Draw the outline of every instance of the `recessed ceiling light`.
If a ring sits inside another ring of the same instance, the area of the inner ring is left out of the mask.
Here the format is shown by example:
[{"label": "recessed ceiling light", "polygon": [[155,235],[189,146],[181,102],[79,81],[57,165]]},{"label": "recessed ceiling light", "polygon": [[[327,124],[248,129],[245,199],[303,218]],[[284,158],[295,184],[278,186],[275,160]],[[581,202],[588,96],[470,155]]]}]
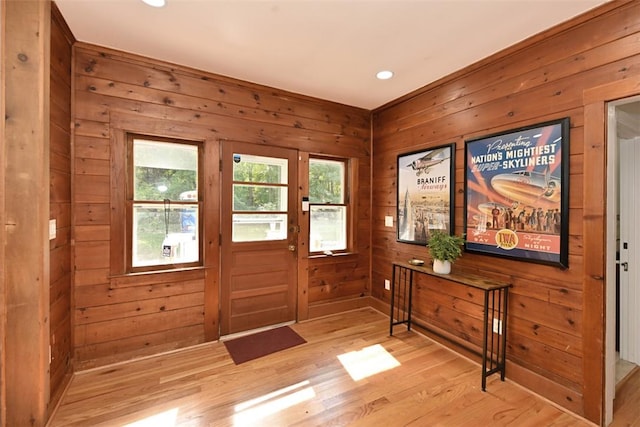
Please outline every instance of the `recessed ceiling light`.
[{"label": "recessed ceiling light", "polygon": [[389,79],[393,77],[393,72],[388,70],[382,70],[384,71],[379,71],[376,75],[377,78],[381,80],[385,80]]},{"label": "recessed ceiling light", "polygon": [[165,6],[166,2],[165,0],[142,0],[144,3],[150,6],[159,8]]}]

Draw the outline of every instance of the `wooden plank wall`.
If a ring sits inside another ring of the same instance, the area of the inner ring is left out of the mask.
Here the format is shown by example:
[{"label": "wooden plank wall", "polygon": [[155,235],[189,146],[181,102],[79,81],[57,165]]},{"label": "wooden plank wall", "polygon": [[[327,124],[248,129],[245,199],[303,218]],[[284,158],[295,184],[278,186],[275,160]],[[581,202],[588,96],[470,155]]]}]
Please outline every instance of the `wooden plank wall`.
[{"label": "wooden plank wall", "polygon": [[50,241],[50,338],[51,352],[50,381],[51,397],[49,407],[50,411],[59,399],[71,375],[71,351],[72,347],[71,326],[71,280],[72,276],[71,249],[71,69],[72,44],[75,40],[55,4],[51,6],[51,72],[50,166],[50,219],[56,219],[56,238]]},{"label": "wooden plank wall", "polygon": [[[75,303],[74,310],[76,363],[82,368],[199,343],[217,337],[219,256],[207,255],[210,265],[205,276],[199,272],[124,276],[113,267],[121,264],[122,239],[113,233],[119,218],[112,213],[114,192],[123,191],[112,177],[123,166],[118,158],[117,137],[124,129],[166,136],[187,137],[204,141],[210,154],[208,175],[205,179],[212,187],[212,194],[219,195],[218,159],[220,144],[232,140],[294,148],[306,153],[358,158],[358,239],[355,255],[300,262],[303,269],[309,268],[309,275],[302,274],[300,294],[306,296],[298,317],[307,317],[314,304],[355,299],[369,294],[370,119],[368,111],[297,95],[95,46],[80,43],[74,46],[74,152],[73,207],[75,239]],[[219,237],[219,203],[208,203],[210,223],[203,240],[212,246],[207,252],[217,251]]]},{"label": "wooden plank wall", "polygon": [[[458,234],[463,233],[464,155],[464,140],[556,118],[569,117],[571,124],[570,138],[569,269],[563,270],[554,267],[465,253],[454,266],[456,270],[474,272],[513,283],[509,308],[508,359],[507,376],[555,402],[579,414],[585,414],[585,377],[593,373],[583,371],[583,359],[593,357],[583,351],[584,334],[599,332],[583,328],[583,299],[590,296],[584,294],[583,271],[584,264],[604,262],[601,258],[587,259],[583,257],[583,217],[589,213],[584,210],[582,194],[590,186],[590,172],[583,163],[584,143],[583,90],[618,80],[640,77],[640,1],[609,4],[467,68],[373,112],[373,215],[372,296],[387,303],[389,294],[383,287],[384,279],[391,279],[391,262],[418,257],[429,259],[426,248],[396,242],[395,228],[384,228],[384,215],[396,215],[396,158],[399,154],[452,142],[456,143],[455,204],[455,227]],[[441,281],[430,283],[419,281],[414,302],[414,311],[420,321],[453,334],[453,338],[478,344],[479,338],[478,306],[479,296]],[[601,390],[588,390],[595,397]]]},{"label": "wooden plank wall", "polygon": [[[5,350],[7,318],[7,300],[6,296],[8,287],[5,278],[6,265],[5,256],[5,245],[0,245],[0,425],[6,425],[7,417],[7,393],[6,370],[6,350]],[[0,187],[0,201],[4,207],[6,200],[5,184],[6,180],[5,173],[6,168],[5,141],[5,120],[0,120],[0,154]],[[4,6],[4,2],[0,6],[0,37],[4,39],[6,32],[5,16],[6,12]],[[5,68],[3,62],[0,62],[0,87],[6,87]],[[5,98],[4,94],[0,94],[0,117],[6,117],[5,110]],[[5,227],[0,227],[0,241],[5,242],[7,232]],[[0,224],[6,224],[6,215],[4,209],[0,209]],[[5,44],[0,42],[0,57],[5,58]]]}]

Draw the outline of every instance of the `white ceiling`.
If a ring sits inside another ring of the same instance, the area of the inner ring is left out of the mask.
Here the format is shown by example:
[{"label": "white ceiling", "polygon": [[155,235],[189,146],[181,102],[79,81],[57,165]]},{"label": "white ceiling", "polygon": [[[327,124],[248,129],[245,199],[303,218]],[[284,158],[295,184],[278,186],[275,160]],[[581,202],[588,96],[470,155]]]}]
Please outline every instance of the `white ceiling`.
[{"label": "white ceiling", "polygon": [[[147,6],[139,0],[54,0],[78,40],[142,55],[293,92],[369,109],[373,109],[544,30],[602,4],[605,0],[167,0],[167,6],[158,9]],[[389,68],[396,74],[392,80],[380,81],[375,78],[376,71]]]}]

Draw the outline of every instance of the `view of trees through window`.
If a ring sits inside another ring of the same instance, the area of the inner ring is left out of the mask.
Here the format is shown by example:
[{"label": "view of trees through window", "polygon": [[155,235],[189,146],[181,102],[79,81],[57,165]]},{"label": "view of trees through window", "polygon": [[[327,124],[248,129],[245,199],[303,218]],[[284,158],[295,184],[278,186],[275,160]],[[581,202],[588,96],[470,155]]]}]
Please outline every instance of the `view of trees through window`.
[{"label": "view of trees through window", "polygon": [[287,221],[288,173],[287,159],[274,158],[241,154],[234,154],[233,177],[233,222],[232,241],[237,242],[272,240],[282,240],[287,238],[286,225]]},{"label": "view of trees through window", "polygon": [[133,193],[132,244],[132,267],[196,262],[199,258],[198,233],[198,147],[194,145],[133,139]]}]

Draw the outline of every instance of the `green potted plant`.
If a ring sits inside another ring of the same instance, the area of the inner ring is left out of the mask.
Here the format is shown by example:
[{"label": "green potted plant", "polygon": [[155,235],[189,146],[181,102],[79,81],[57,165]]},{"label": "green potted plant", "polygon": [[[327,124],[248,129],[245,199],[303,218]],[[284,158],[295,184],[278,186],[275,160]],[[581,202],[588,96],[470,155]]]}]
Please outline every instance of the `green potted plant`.
[{"label": "green potted plant", "polygon": [[428,241],[428,246],[430,254],[433,260],[433,272],[441,274],[449,274],[451,270],[451,265],[456,259],[462,255],[462,247],[465,241],[463,237],[449,234],[439,230],[431,231]]}]

